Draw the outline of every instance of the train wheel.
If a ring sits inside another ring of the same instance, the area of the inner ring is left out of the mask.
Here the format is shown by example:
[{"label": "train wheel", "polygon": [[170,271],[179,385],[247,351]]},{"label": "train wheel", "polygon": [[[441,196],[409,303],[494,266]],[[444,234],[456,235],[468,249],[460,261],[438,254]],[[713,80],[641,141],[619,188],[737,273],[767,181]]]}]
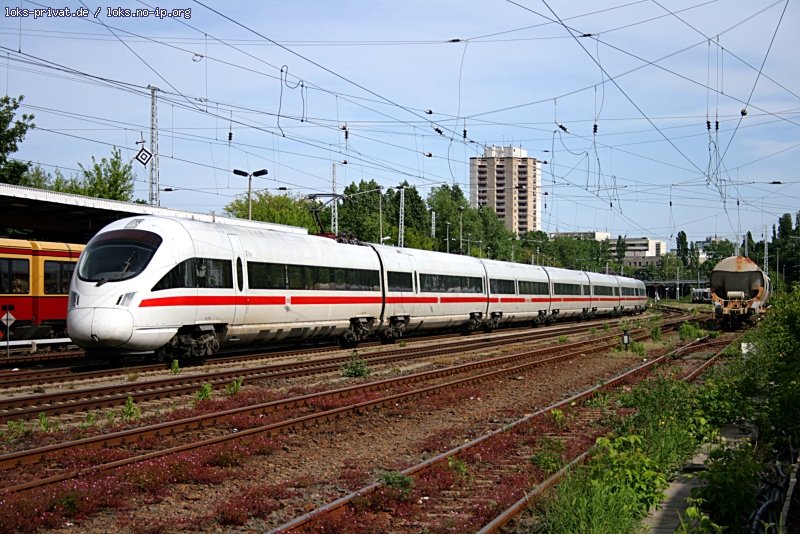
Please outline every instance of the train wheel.
[{"label": "train wheel", "polygon": [[380,343],[383,345],[394,344],[395,340],[395,339],[391,334],[391,332],[381,331],[378,335]]}]

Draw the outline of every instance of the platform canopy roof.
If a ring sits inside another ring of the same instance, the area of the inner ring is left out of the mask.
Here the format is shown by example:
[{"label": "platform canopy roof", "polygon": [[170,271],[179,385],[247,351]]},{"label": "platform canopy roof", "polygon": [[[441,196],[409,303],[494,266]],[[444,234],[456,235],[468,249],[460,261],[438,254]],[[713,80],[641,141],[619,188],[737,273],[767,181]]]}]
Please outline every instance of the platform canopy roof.
[{"label": "platform canopy roof", "polygon": [[281,225],[219,216],[213,213],[199,213],[160,207],[147,204],[125,202],[50,191],[0,183],[0,237],[78,243],[87,243],[92,236],[109,223],[119,219],[140,215],[156,215],[230,224],[240,226],[256,227],[307,234],[307,229]]}]

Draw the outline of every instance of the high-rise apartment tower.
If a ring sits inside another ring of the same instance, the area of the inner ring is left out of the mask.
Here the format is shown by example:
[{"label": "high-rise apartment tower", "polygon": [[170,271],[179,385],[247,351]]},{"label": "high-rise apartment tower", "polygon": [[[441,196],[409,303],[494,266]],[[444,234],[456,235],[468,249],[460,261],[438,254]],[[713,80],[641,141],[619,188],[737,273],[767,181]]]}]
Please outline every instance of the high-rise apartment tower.
[{"label": "high-rise apartment tower", "polygon": [[504,223],[506,228],[518,235],[541,229],[541,161],[527,156],[527,150],[515,147],[493,147],[485,149],[483,157],[470,157],[470,199],[472,207],[488,206],[494,209],[497,215]]}]

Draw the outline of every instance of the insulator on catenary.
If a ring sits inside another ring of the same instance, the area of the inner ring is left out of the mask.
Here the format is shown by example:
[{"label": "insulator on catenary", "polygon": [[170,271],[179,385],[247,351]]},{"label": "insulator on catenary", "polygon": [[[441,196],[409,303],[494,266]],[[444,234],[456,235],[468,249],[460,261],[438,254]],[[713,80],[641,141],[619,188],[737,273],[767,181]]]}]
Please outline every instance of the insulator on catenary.
[{"label": "insulator on catenary", "polygon": [[708,120],[706,121],[707,125],[707,130],[709,130],[709,132],[711,128],[711,124],[710,120]]},{"label": "insulator on catenary", "polygon": [[593,133],[596,134],[598,133],[598,127],[597,123],[594,123],[593,128]]}]

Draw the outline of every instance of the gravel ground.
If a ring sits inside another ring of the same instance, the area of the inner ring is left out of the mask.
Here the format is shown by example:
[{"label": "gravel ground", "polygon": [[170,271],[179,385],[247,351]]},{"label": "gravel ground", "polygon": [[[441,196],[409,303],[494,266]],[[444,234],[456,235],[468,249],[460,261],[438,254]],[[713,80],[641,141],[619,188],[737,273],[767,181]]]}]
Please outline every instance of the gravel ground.
[{"label": "gravel ground", "polygon": [[[172,525],[167,531],[198,531],[197,524],[206,525],[199,529],[204,532],[264,532],[376,479],[382,471],[402,469],[469,440],[613,376],[642,362],[641,358],[629,353],[614,353],[599,357],[585,357],[567,364],[547,365],[517,376],[482,384],[464,397],[447,404],[435,400],[399,406],[394,410],[381,410],[321,425],[281,438],[281,445],[275,452],[249,457],[242,466],[231,469],[227,478],[218,485],[181,484],[170,487],[160,502],[147,502],[144,497],[133,495],[124,509],[107,510],[90,518],[67,524],[55,531],[106,533],[113,529],[120,534],[158,531],[153,526],[165,523]],[[280,509],[264,519],[253,519],[243,527],[229,527],[193,519],[206,517],[220,505],[252,488],[277,485],[289,482],[296,489],[280,502]],[[470,358],[462,353],[443,358],[449,364],[460,363]],[[441,450],[425,451],[424,443],[438,443]],[[291,383],[306,385],[322,381],[317,377]],[[408,370],[418,371],[419,362],[411,362]],[[381,379],[380,370],[376,371],[369,379]],[[180,521],[187,525],[184,530],[174,526]]]}]

